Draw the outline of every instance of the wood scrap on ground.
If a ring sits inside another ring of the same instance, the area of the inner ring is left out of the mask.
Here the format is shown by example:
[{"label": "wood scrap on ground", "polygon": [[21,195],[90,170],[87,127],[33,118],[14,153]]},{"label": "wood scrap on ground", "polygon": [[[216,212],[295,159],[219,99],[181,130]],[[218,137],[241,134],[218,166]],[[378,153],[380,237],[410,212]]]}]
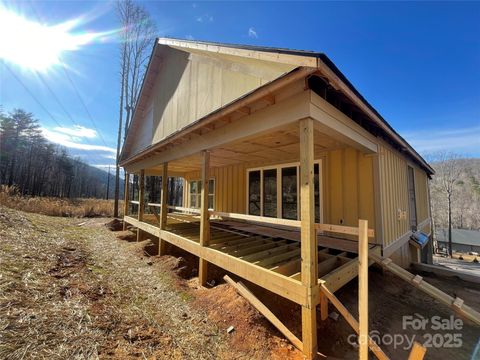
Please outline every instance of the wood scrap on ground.
[{"label": "wood scrap on ground", "polygon": [[248,301],[278,329],[287,339],[291,341],[294,346],[300,350],[302,350],[302,342],[261,302],[242,282],[236,282],[227,275],[223,276],[225,281],[236,289],[240,295],[241,295]]}]

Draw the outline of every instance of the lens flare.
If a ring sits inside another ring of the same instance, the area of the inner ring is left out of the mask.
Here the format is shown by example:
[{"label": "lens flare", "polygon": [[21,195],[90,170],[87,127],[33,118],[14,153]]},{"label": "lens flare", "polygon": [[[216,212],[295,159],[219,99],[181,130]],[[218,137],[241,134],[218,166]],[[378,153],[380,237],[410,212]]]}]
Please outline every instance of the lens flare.
[{"label": "lens flare", "polygon": [[107,41],[108,37],[116,33],[116,31],[98,32],[88,32],[74,31],[83,23],[82,18],[75,19],[54,25],[47,25],[27,19],[6,8],[0,6],[0,59],[16,65],[26,69],[43,72],[46,71],[53,66],[62,64],[61,59],[62,54],[69,51],[75,51],[88,44]]}]

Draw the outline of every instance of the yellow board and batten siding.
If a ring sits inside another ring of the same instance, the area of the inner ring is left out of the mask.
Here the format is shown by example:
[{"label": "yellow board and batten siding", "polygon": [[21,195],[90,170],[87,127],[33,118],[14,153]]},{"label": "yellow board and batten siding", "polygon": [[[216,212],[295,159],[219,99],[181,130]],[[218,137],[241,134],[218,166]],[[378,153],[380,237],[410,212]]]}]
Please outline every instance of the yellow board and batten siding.
[{"label": "yellow board and batten siding", "polygon": [[[421,223],[430,218],[429,204],[428,193],[428,178],[426,173],[422,170],[417,167],[415,169],[415,182],[416,200],[416,204],[418,224],[423,224]],[[422,227],[419,226],[418,230],[422,231],[427,234],[430,234],[431,230],[431,226],[430,222],[426,222],[426,224]]]},{"label": "yellow board and batten siding", "polygon": [[[366,219],[371,227],[375,227],[373,176],[373,166],[372,157],[366,155],[353,148],[345,148],[327,152],[320,158],[324,161],[322,178],[323,190],[323,218],[325,223],[349,226],[358,226],[358,218]],[[247,169],[256,168],[259,164],[239,164],[220,167],[211,168],[211,178],[215,178],[215,211],[247,214]],[[189,188],[188,182],[200,179],[200,171],[193,171],[183,174]],[[277,163],[268,164],[262,163],[261,166],[282,165]],[[184,206],[188,206],[188,193]],[[370,242],[376,242],[375,238],[371,238]]]},{"label": "yellow board and batten siding", "polygon": [[[242,164],[220,167],[212,167],[210,170],[210,178],[215,179],[215,191],[214,208],[216,211],[246,214],[246,167]],[[189,199],[188,192],[189,182],[200,179],[200,171],[193,171],[191,172],[185,173],[184,177],[187,182],[186,193],[184,206],[189,206]]]},{"label": "yellow board and batten siding", "polygon": [[[380,189],[382,194],[383,208],[383,222],[384,246],[386,247],[392,244],[396,240],[409,232],[409,225],[407,181],[407,164],[406,160],[389,147],[385,145],[380,145],[379,148],[381,180]],[[407,216],[401,216],[403,212],[407,212]]]},{"label": "yellow board and batten siding", "polygon": [[246,59],[234,56],[215,54],[199,51],[187,52],[168,47],[162,49],[162,62],[158,70],[156,85],[153,90],[142,124],[141,129],[134,134],[130,153],[134,154],[150,145],[161,141],[169,135],[251,91],[295,68],[296,66],[252,59]]},{"label": "yellow board and batten siding", "polygon": [[411,233],[410,222],[410,216],[408,202],[408,184],[407,177],[409,165],[414,169],[414,177],[417,223],[418,225],[425,224],[417,228],[421,231],[430,234],[428,191],[428,178],[426,172],[410,162],[401,154],[386,144],[382,143],[379,146],[380,172],[381,174],[380,189],[382,196],[383,224],[383,243],[386,255],[391,256],[394,261],[402,266],[408,266],[411,260],[417,259],[416,250],[414,251],[409,245],[408,239]]},{"label": "yellow board and batten siding", "polygon": [[358,218],[368,220],[370,228],[375,228],[373,176],[373,165],[372,158],[352,148],[345,148],[327,152],[324,174],[324,201],[325,213],[324,222],[329,224],[352,226],[358,226]]}]

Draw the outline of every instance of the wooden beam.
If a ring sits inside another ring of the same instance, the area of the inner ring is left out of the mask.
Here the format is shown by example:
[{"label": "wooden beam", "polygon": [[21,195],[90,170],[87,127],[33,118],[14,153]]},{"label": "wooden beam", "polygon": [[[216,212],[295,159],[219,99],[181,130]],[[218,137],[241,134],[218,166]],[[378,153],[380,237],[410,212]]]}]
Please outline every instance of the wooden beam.
[{"label": "wooden beam", "polygon": [[[126,172],[125,171],[125,176],[124,195],[124,217],[127,216],[128,216],[129,204],[129,182],[130,174]],[[124,220],[123,225],[123,230],[124,232],[127,228],[127,224]]]},{"label": "wooden beam", "polygon": [[314,189],[314,179],[313,175],[314,165],[314,127],[312,118],[307,118],[299,121],[300,145],[300,177],[301,219],[301,280],[302,284],[307,290],[306,306],[302,306],[302,332],[303,352],[307,359],[313,359],[317,353],[316,299],[318,298],[318,273],[317,269],[318,257],[317,241],[315,228]]},{"label": "wooden beam", "polygon": [[300,66],[317,67],[317,58],[312,56],[305,56],[297,54],[289,54],[280,52],[255,50],[238,48],[214,44],[207,44],[194,41],[165,38],[159,38],[157,43],[175,48],[180,48],[183,52],[187,49],[209,52],[213,54],[221,54],[239,56],[252,59],[293,65],[296,67]]},{"label": "wooden beam", "polygon": [[190,253],[218,266],[260,286],[300,305],[304,306],[307,295],[306,289],[300,282],[261,267],[230,255],[226,254],[219,250],[208,247],[203,247],[198,243],[181,236],[168,231],[161,231],[158,226],[153,225],[139,221],[132,217],[128,216],[124,219],[132,225],[161,238],[174,245]]},{"label": "wooden beam", "polygon": [[230,213],[217,211],[210,211],[210,215],[218,216],[223,218],[227,218],[241,220],[278,225],[296,227],[300,227],[301,223],[297,220],[293,220],[277,218],[264,217],[260,216],[243,214],[234,213]]},{"label": "wooden beam", "polygon": [[[122,164],[128,171],[133,172],[143,168],[153,167],[163,162],[170,161],[193,155],[205,149],[206,143],[211,148],[219,147],[234,141],[256,137],[264,133],[268,133],[306,117],[310,114],[310,89],[291,97],[274,105],[266,107],[255,112],[248,116],[244,116],[241,121],[233,121],[230,125],[223,126],[202,136],[194,138],[190,141],[155,155],[143,160],[137,158],[140,154],[134,156]],[[192,131],[197,127],[195,123],[180,132]],[[164,146],[166,140],[154,146]],[[197,123],[203,123],[202,120]],[[150,151],[154,152],[154,148]]]},{"label": "wooden beam", "polygon": [[409,355],[408,360],[423,360],[427,350],[426,347],[425,347],[417,342],[414,342],[413,346]]},{"label": "wooden beam", "polygon": [[378,147],[374,136],[353,121],[338,109],[315,93],[311,91],[311,116],[316,120],[315,127],[319,131],[328,135],[335,139],[347,144],[364,152],[369,153],[377,153]]},{"label": "wooden beam", "polygon": [[[139,177],[139,195],[138,216],[138,220],[142,222],[144,215],[144,210],[145,204],[144,200],[145,176],[145,170],[141,169]],[[141,229],[137,228],[137,241],[141,241],[143,240],[143,236],[142,231]]]},{"label": "wooden beam", "polygon": [[368,284],[368,271],[369,267],[368,252],[368,221],[364,220],[359,220],[358,258],[358,282],[359,286],[358,295],[359,325],[359,360],[368,360]]},{"label": "wooden beam", "polygon": [[245,106],[238,108],[236,111],[242,114],[246,115],[250,115],[251,111],[251,110],[248,106]]},{"label": "wooden beam", "polygon": [[[202,153],[202,164],[201,175],[202,185],[201,190],[200,229],[200,246],[206,246],[209,244],[210,236],[210,228],[208,206],[208,190],[210,159],[210,152],[203,150]],[[207,281],[207,260],[200,258],[199,261],[199,282],[201,286],[205,286]]]},{"label": "wooden beam", "polygon": [[300,350],[302,350],[302,342],[280,321],[259,299],[241,282],[236,282],[231,279],[228,275],[224,275],[224,280],[236,289],[240,295],[242,295],[246,300],[250,302],[252,306],[256,309],[280,331],[294,346]]},{"label": "wooden beam", "polygon": [[[165,230],[167,225],[167,219],[168,209],[167,205],[168,201],[168,163],[164,163],[162,171],[162,184],[161,193],[160,216],[160,230]],[[159,255],[161,256],[165,254],[165,242],[159,237]]]},{"label": "wooden beam", "polygon": [[[345,319],[350,326],[352,327],[355,332],[359,333],[359,323],[343,304],[339,300],[325,285],[326,284],[322,283],[320,289]],[[376,357],[381,360],[388,360],[389,358],[371,338],[372,337],[368,337],[368,345]]]},{"label": "wooden beam", "polygon": [[384,233],[383,229],[384,223],[383,198],[381,189],[382,177],[380,166],[380,156],[382,156],[380,150],[380,146],[378,146],[380,152],[372,156],[373,170],[373,181],[374,203],[375,225],[375,239],[377,244],[386,245],[383,243],[384,239]]},{"label": "wooden beam", "polygon": [[389,271],[431,296],[440,302],[450,307],[456,312],[466,318],[478,325],[480,325],[480,313],[464,303],[460,308],[454,304],[456,299],[430,284],[421,278],[418,282],[414,281],[416,276],[408,271],[400,267],[388,258],[383,258],[370,252],[369,257],[372,259],[384,269]]},{"label": "wooden beam", "polygon": [[275,96],[272,94],[268,94],[262,99],[264,100],[270,105],[276,104],[275,103]]},{"label": "wooden beam", "polygon": [[324,293],[320,293],[320,312],[321,320],[324,321],[328,318],[328,300]]},{"label": "wooden beam", "polygon": [[[359,229],[360,228],[341,225],[321,224],[316,223],[318,224],[315,224],[315,228],[320,231],[334,232],[337,233],[351,235],[359,235]],[[368,237],[374,237],[376,232],[372,229],[367,229],[367,233]]]}]

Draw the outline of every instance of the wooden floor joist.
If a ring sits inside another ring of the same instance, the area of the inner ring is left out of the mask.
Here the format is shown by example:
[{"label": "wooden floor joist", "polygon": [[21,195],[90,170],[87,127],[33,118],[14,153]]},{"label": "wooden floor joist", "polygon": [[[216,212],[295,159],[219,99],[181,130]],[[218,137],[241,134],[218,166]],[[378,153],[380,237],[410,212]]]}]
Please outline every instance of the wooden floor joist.
[{"label": "wooden floor joist", "polygon": [[463,300],[450,296],[439,289],[428,283],[420,277],[409,272],[393,262],[388,258],[383,258],[375,254],[370,253],[368,256],[384,269],[389,271],[437,300],[453,309],[454,311],[478,325],[480,325],[480,313],[463,303]]}]

